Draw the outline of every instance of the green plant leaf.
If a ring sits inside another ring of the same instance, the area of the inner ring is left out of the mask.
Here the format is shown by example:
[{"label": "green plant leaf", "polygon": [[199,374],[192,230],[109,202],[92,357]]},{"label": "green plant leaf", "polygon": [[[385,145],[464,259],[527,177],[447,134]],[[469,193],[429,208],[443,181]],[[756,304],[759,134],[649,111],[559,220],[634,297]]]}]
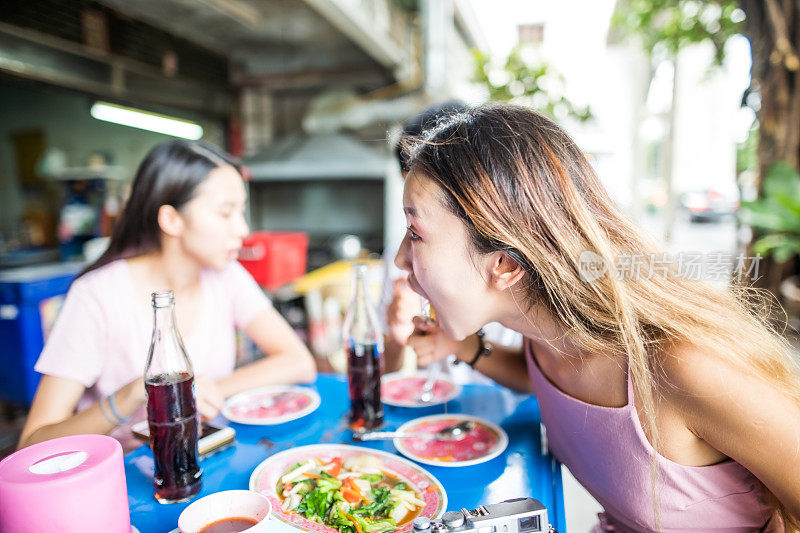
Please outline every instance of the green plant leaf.
[{"label": "green plant leaf", "polygon": [[773,233],[760,238],[753,243],[753,252],[764,255],[770,255],[779,263],[783,263],[794,255],[800,255],[800,235]]},{"label": "green plant leaf", "polygon": [[783,161],[779,161],[770,166],[763,183],[763,194],[765,198],[784,196],[793,199],[800,207],[800,176],[793,166]]},{"label": "green plant leaf", "polygon": [[518,45],[503,59],[490,57],[476,49],[472,50],[474,70],[472,80],[486,87],[490,100],[508,102],[529,107],[558,121],[568,116],[584,122],[592,118],[590,106],[578,106],[564,95],[564,78],[543,60],[526,58]]},{"label": "green plant leaf", "polygon": [[784,162],[777,162],[771,166],[763,182],[763,196],[754,202],[742,202],[741,219],[748,224],[758,229],[770,232],[786,232],[800,234],[800,174],[790,165]]},{"label": "green plant leaf", "polygon": [[798,191],[797,196],[793,196],[782,193],[776,193],[773,197],[774,201],[782,208],[786,211],[789,216],[794,216],[800,223],[800,191]]},{"label": "green plant leaf", "polygon": [[793,232],[800,233],[800,216],[793,212],[786,209],[778,203],[769,199],[764,198],[751,202],[742,202],[739,213],[740,219],[745,223],[758,229],[771,232]]},{"label": "green plant leaf", "polygon": [[730,37],[740,32],[743,26],[744,16],[736,0],[716,0],[712,1],[684,0],[618,0],[612,19],[612,40],[624,36],[637,38],[643,48],[651,55],[664,54],[675,55],[681,49],[692,44],[705,41],[712,42],[715,51],[714,64],[721,65],[724,58],[725,44]]}]

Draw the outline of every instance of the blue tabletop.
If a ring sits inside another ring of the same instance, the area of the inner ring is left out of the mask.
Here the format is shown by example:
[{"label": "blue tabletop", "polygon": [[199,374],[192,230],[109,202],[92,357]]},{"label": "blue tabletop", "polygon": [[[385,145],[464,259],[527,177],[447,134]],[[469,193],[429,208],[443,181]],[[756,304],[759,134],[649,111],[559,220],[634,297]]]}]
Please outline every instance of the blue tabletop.
[{"label": "blue tabletop", "polygon": [[[557,531],[566,532],[560,466],[554,458],[541,450],[539,406],[534,397],[517,394],[495,384],[473,384],[464,386],[461,395],[446,404],[422,408],[405,408],[385,406],[385,429],[395,429],[408,420],[422,416],[443,413],[466,413],[484,418],[501,426],[509,434],[508,448],[498,457],[482,464],[464,467],[421,466],[441,481],[447,494],[449,510],[472,509],[481,504],[496,503],[507,499],[526,496],[536,498],[547,507],[551,522]],[[275,453],[298,446],[321,443],[346,443],[397,453],[391,441],[375,441],[368,443],[353,443],[346,419],[349,404],[346,377],[321,374],[313,386],[322,397],[322,404],[315,412],[298,420],[275,426],[254,426],[230,424],[236,431],[236,445],[201,460],[204,485],[198,497],[222,490],[247,489],[250,475],[258,464]],[[132,523],[143,533],[169,532],[176,527],[178,516],[189,503],[163,505],[154,500],[152,455],[148,447],[144,446],[126,455],[125,466]]]}]

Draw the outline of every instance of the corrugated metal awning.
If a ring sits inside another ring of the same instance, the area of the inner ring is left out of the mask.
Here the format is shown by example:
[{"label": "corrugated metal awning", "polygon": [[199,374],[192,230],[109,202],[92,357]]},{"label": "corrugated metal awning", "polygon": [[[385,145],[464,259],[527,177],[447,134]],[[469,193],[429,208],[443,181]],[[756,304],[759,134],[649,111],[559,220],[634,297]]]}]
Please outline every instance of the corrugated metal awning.
[{"label": "corrugated metal awning", "polygon": [[383,179],[391,160],[390,156],[349,136],[341,134],[322,134],[312,136],[294,135],[275,141],[258,154],[245,159],[244,163],[251,170],[254,181],[322,180],[331,179]]}]

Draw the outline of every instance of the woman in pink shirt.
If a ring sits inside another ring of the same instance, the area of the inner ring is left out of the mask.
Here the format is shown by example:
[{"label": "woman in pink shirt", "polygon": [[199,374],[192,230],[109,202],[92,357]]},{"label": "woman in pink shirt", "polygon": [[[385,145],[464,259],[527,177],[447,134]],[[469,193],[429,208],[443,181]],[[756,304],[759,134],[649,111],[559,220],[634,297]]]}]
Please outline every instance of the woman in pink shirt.
[{"label": "woman in pink shirt", "polygon": [[[800,512],[800,376],[792,350],[734,290],[707,285],[691,271],[683,272],[617,210],[575,143],[552,122],[522,107],[495,105],[471,109],[445,120],[410,147],[411,171],[405,182],[404,201],[408,230],[395,262],[409,273],[408,283],[437,309],[438,328],[417,319],[418,332],[408,342],[426,362],[446,336],[460,341],[456,356],[501,384],[537,395],[552,452],[605,507],[597,531],[797,531]],[[522,351],[488,346],[475,331],[492,320],[523,334],[526,340]]]},{"label": "woman in pink shirt", "polygon": [[[162,288],[174,290],[176,320],[194,368],[199,412],[208,419],[215,417],[226,398],[247,388],[272,384],[314,381],[316,370],[311,354],[244,269],[234,260],[249,229],[244,217],[246,194],[239,168],[230,156],[208,144],[172,140],[153,148],[138,169],[127,204],[106,252],[73,282],[52,332],[35,368],[43,374],[19,442],[20,447],[60,436],[84,433],[108,433],[119,439],[128,450],[136,446],[129,426],[144,418],[145,391],[142,379],[152,328],[151,293]],[[235,330],[243,330],[268,357],[235,370]]]}]

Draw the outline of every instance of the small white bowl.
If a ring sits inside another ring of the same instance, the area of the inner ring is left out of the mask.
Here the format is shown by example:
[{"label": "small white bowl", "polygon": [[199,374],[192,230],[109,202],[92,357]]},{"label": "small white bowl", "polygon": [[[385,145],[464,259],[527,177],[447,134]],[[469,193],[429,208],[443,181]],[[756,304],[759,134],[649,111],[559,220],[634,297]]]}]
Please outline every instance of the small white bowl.
[{"label": "small white bowl", "polygon": [[192,503],[180,514],[178,522],[178,530],[182,533],[197,533],[207,526],[217,521],[229,518],[250,518],[257,521],[255,525],[247,529],[242,533],[259,533],[269,531],[268,520],[271,513],[271,503],[266,497],[259,493],[247,490],[227,490],[208,495]]}]

